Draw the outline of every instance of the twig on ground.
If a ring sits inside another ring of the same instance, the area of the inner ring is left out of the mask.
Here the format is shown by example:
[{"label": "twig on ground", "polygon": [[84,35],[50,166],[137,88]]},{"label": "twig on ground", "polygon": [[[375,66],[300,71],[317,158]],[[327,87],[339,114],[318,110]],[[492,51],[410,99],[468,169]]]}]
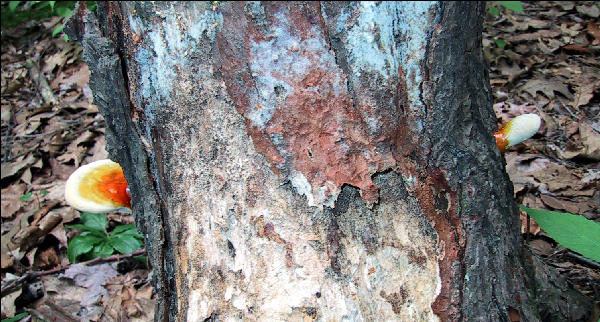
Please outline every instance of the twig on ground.
[{"label": "twig on ground", "polygon": [[586,264],[591,267],[595,268],[596,269],[600,269],[600,263],[597,262],[593,260],[580,255],[575,253],[571,251],[568,251],[566,254],[571,257],[576,259]]},{"label": "twig on ground", "polygon": [[55,106],[58,104],[58,101],[54,95],[52,90],[49,85],[46,79],[35,63],[29,58],[26,62],[28,68],[31,76],[37,85],[40,91],[40,93],[45,104],[51,104]]},{"label": "twig on ground", "polygon": [[[57,267],[53,269],[42,271],[37,271],[29,272],[18,278],[10,281],[1,287],[0,298],[13,292],[22,283],[31,279],[34,279],[42,276],[54,274],[70,268],[73,264],[70,264],[62,267]],[[76,264],[82,264],[88,266],[107,262],[111,262],[136,256],[144,254],[146,252],[145,248],[142,248],[130,254],[120,255],[120,254],[107,257],[101,257],[90,260]]]}]

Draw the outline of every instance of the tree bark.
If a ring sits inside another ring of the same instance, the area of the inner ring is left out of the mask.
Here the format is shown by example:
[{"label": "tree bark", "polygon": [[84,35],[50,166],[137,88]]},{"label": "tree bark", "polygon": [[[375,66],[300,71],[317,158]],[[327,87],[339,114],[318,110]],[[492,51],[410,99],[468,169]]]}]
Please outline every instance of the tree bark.
[{"label": "tree bark", "polygon": [[[122,165],[129,182],[137,225],[145,233],[148,253],[155,274],[154,285],[159,296],[155,320],[407,320],[481,320],[488,321],[585,320],[592,304],[567,286],[546,287],[536,275],[536,269],[547,269],[523,247],[512,187],[491,133],[495,130],[488,75],[481,48],[481,30],[486,6],[482,3],[428,2],[343,3],[339,2],[217,3],[124,2],[99,4],[97,17],[79,8],[67,27],[72,38],[81,41],[92,73],[90,84],[98,107],[107,120],[107,139],[110,156]],[[539,299],[567,290],[565,302],[545,304]]]}]

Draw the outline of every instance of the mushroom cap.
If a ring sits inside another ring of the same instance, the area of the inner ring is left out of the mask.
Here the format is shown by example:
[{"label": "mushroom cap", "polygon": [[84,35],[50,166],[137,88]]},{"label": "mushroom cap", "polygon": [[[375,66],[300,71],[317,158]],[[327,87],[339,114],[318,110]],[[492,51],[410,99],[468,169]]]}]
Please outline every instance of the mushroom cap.
[{"label": "mushroom cap", "polygon": [[528,139],[537,133],[540,127],[541,123],[541,118],[536,114],[522,114],[512,119],[507,125],[508,129],[506,134],[506,138],[508,141],[508,147],[513,146],[522,142]]},{"label": "mushroom cap", "polygon": [[501,152],[504,152],[506,148],[511,147],[528,139],[537,133],[541,124],[541,119],[537,114],[533,114],[522,114],[512,119],[500,130],[494,133],[497,145]]},{"label": "mushroom cap", "polygon": [[66,183],[65,190],[65,199],[69,205],[78,210],[85,212],[104,213],[119,210],[131,209],[128,185],[123,173],[121,166],[117,163],[107,159],[96,161],[80,167],[70,176]]}]

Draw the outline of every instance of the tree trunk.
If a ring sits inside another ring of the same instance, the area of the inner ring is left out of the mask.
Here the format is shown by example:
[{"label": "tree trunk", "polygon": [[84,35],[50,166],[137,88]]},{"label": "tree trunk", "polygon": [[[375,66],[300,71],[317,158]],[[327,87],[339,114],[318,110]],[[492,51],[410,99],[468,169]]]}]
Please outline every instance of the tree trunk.
[{"label": "tree trunk", "polygon": [[[399,2],[365,3],[124,2],[99,4],[97,18],[79,7],[69,26],[71,37],[81,41],[92,75],[90,83],[98,107],[107,120],[107,138],[110,156],[123,166],[131,191],[136,222],[145,235],[159,297],[155,320],[411,320],[436,320],[533,321],[543,319],[585,319],[591,304],[565,285],[548,287],[536,279],[536,267],[543,267],[522,245],[518,212],[503,161],[491,134],[495,128],[488,76],[481,48],[484,3]],[[538,299],[569,291],[567,302],[545,304]]]}]

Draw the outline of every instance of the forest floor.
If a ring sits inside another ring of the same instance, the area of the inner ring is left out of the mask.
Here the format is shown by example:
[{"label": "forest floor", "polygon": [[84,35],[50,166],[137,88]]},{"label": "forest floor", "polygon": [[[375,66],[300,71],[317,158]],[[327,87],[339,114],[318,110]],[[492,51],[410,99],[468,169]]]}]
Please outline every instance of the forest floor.
[{"label": "forest floor", "polygon": [[[2,30],[1,59],[1,130],[2,134],[1,209],[1,235],[2,319],[25,307],[29,313],[49,320],[132,321],[153,319],[154,297],[150,281],[151,272],[134,260],[110,261],[95,265],[70,265],[66,255],[67,242],[80,231],[64,227],[79,222],[79,213],[65,204],[63,193],[65,181],[78,166],[107,157],[104,135],[104,121],[94,104],[88,84],[90,73],[82,58],[82,50],[78,43],[65,41],[61,36],[51,37],[52,30],[62,20],[55,18],[38,22],[29,22],[16,28]],[[513,182],[517,202],[532,208],[579,214],[600,223],[600,32],[598,20],[600,9],[595,2],[559,2],[523,3],[525,13],[519,14],[502,8],[497,16],[487,15],[484,27],[484,53],[490,67],[490,79],[498,125],[506,123],[511,117],[525,113],[537,113],[544,123],[536,136],[506,153],[507,170]],[[600,304],[600,264],[584,260],[559,245],[536,226],[533,221],[528,229],[525,223],[521,228],[528,245],[588,297]],[[35,283],[14,284],[14,292],[5,292],[11,281],[32,272],[45,272]],[[109,230],[117,225],[134,223],[130,214],[107,214]]]}]

